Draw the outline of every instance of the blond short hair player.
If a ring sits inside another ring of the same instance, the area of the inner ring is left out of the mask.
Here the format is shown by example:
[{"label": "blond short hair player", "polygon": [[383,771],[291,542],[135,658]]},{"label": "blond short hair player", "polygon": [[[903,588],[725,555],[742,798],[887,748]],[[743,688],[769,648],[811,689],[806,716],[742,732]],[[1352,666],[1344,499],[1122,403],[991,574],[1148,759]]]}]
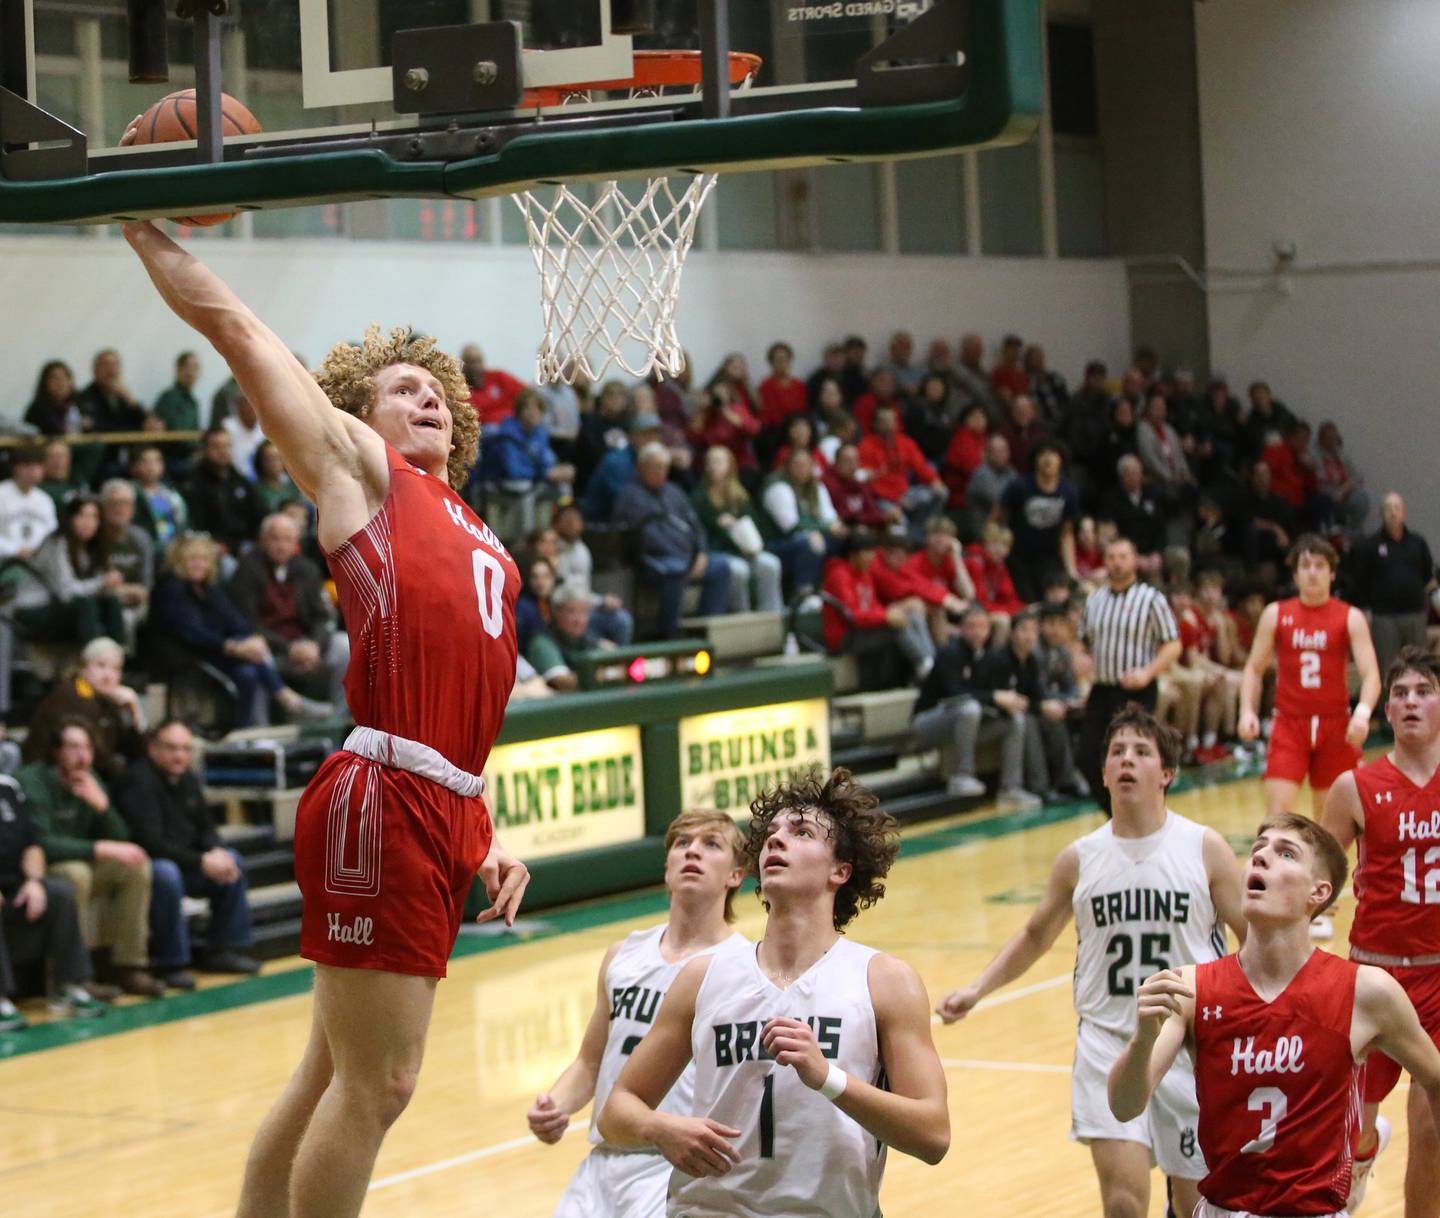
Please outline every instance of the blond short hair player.
[{"label": "blond short hair player", "polygon": [[1244,915],[1251,929],[1238,955],[1150,976],[1137,994],[1136,1031],[1110,1075],[1109,1099],[1117,1119],[1131,1119],[1144,1110],[1155,1086],[1184,1051],[1194,1060],[1200,1109],[1199,1134],[1208,1169],[1194,1218],[1263,1218],[1275,1215],[1342,1218],[1348,1191],[1366,1055],[1380,1049],[1410,1070],[1433,1115],[1440,1112],[1440,1053],[1426,1035],[1403,988],[1385,972],[1338,958],[1310,944],[1308,923],[1331,904],[1345,883],[1346,858],[1338,842],[1318,824],[1296,814],[1280,814],[1261,824],[1245,874]]},{"label": "blond short hair player", "polygon": [[[599,972],[597,1000],[577,1056],[548,1091],[539,1095],[526,1116],[533,1134],[543,1142],[558,1143],[574,1114],[593,1098],[595,1113],[601,1111],[624,1064],[650,1029],[666,993],[688,961],[715,953],[749,950],[751,942],[731,930],[734,898],[746,871],[744,840],[732,819],[717,811],[693,811],[680,814],[667,828],[665,882],[671,903],[666,924],[635,932],[607,951]],[[664,1218],[671,1166],[658,1151],[620,1149],[606,1142],[593,1121],[589,1133],[592,1150],[571,1179],[554,1212],[556,1218]],[[693,1099],[694,1067],[685,1070],[660,1106],[663,1111],[688,1114]]]},{"label": "blond short hair player", "polygon": [[[1354,879],[1357,907],[1349,938],[1351,960],[1382,968],[1400,982],[1416,1008],[1425,1031],[1440,1045],[1440,812],[1440,658],[1418,647],[1402,648],[1386,675],[1386,715],[1396,735],[1389,755],[1341,776],[1328,793],[1323,823],[1345,849],[1359,840],[1359,862]],[[1408,1159],[1405,1183],[1405,1218],[1436,1218],[1440,1213],[1440,1136],[1419,1088],[1411,1088],[1408,1103]],[[1382,1141],[1388,1142],[1388,1122],[1378,1116],[1378,1107],[1399,1081],[1400,1066],[1383,1054],[1372,1054],[1366,1069],[1362,1133],[1356,1149],[1355,1182],[1348,1209],[1359,1207]]]},{"label": "blond short hair player", "polygon": [[[754,802],[747,849],[769,915],[764,938],[753,951],[723,953],[687,965],[671,988],[654,1026],[632,1054],[598,1119],[603,1136],[617,1146],[656,1146],[673,1166],[668,1213],[674,1218],[831,1218],[876,1214],[887,1146],[937,1164],[949,1148],[949,1124],[944,1073],[932,1041],[925,988],[914,968],[841,934],[857,912],[878,900],[899,845],[893,819],[878,809],[876,797],[839,770],[786,783]],[[693,1061],[695,1084],[692,1117],[659,1111],[662,1099]]]},{"label": "blond short hair player", "polygon": [[502,721],[517,662],[513,609],[520,577],[507,551],[457,494],[477,453],[478,427],[458,363],[405,330],[367,332],[363,345],[335,347],[316,378],[218,278],[151,224],[131,222],[123,230],[166,303],[222,355],[298,486],[318,506],[318,541],[327,554],[352,645],[345,690],[357,727],[312,779],[297,810],[296,876],[304,898],[301,954],[316,962],[314,1023],[304,1058],[252,1146],[238,1210],[240,1217],[352,1218],[360,1209],[382,1138],[409,1101],[421,1062],[436,985],[455,941],[467,894],[478,869],[494,902],[487,915],[514,919],[529,873],[495,843],[479,776]]}]

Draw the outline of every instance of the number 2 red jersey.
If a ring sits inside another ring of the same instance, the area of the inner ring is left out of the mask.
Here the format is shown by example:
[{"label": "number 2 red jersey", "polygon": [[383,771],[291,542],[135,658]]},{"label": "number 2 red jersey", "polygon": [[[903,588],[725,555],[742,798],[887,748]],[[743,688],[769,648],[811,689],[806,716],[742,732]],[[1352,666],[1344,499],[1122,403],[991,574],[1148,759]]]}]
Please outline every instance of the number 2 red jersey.
[{"label": "number 2 red jersey", "polygon": [[1358,965],[1316,949],[1282,994],[1267,1004],[1253,990],[1236,954],[1196,966],[1194,1035],[1200,1147],[1210,1171],[1198,1187],[1202,1196],[1218,1207],[1260,1215],[1320,1215],[1341,1212],[1349,1194],[1353,1153],[1360,1122],[1362,1065],[1353,1059],[1350,1036]]},{"label": "number 2 red jersey", "polygon": [[1334,597],[1319,606],[1306,606],[1298,597],[1278,602],[1275,637],[1277,671],[1276,708],[1281,715],[1305,717],[1344,714],[1349,712],[1347,669],[1350,650],[1348,623],[1350,605]]},{"label": "number 2 red jersey", "polygon": [[501,725],[514,680],[517,658],[514,608],[520,584],[518,569],[501,542],[444,481],[414,467],[386,443],[391,488],[381,509],[366,525],[327,557],[351,643],[351,659],[344,686],[355,723],[430,746],[463,771],[479,775]]},{"label": "number 2 red jersey", "polygon": [[1357,792],[1364,814],[1364,829],[1359,841],[1359,860],[1353,881],[1358,902],[1350,939],[1351,948],[1402,958],[1440,955],[1440,771],[1423,786],[1416,786],[1386,757],[1354,770]]}]

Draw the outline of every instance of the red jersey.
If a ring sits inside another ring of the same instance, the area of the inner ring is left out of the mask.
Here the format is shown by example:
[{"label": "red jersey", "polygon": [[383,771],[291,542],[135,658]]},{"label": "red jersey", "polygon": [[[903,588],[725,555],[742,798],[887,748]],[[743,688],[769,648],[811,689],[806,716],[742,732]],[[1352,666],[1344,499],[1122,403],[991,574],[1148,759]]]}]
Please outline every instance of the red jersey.
[{"label": "red jersey", "polygon": [[429,745],[464,772],[480,775],[502,721],[515,676],[517,653],[514,611],[520,584],[518,568],[502,544],[445,481],[417,469],[386,444],[391,486],[381,510],[360,530],[327,557],[352,647],[345,685],[349,707],[357,724]]},{"label": "red jersey", "polygon": [[1182,645],[1187,653],[1193,649],[1196,653],[1212,660],[1216,658],[1216,646],[1217,632],[1214,626],[1194,605],[1177,615],[1179,632]]},{"label": "red jersey", "polygon": [[1350,937],[1351,947],[1400,958],[1440,955],[1440,770],[1424,786],[1416,786],[1386,757],[1354,769],[1356,788],[1364,813],[1364,829],[1359,841],[1359,859],[1353,881],[1358,903]]},{"label": "red jersey", "polygon": [[1360,1125],[1363,1064],[1354,1061],[1350,1037],[1358,966],[1317,948],[1280,996],[1268,1004],[1254,992],[1235,954],[1196,966],[1193,1034],[1200,1145],[1210,1173],[1199,1184],[1200,1195],[1218,1207],[1261,1215],[1320,1215],[1343,1211],[1349,1193],[1353,1155]]},{"label": "red jersey", "polygon": [[853,629],[874,629],[887,624],[886,609],[876,586],[874,574],[883,561],[877,558],[868,569],[861,571],[843,558],[830,559],[825,568],[822,589],[844,605],[850,616],[848,623],[843,614],[829,603],[824,604],[822,611],[823,629],[826,645],[834,652],[841,648],[848,633]]},{"label": "red jersey", "polygon": [[1319,606],[1305,606],[1298,597],[1278,602],[1274,639],[1277,660],[1276,709],[1282,715],[1302,717],[1349,714],[1347,667],[1350,651],[1348,624],[1350,605],[1332,596]]}]

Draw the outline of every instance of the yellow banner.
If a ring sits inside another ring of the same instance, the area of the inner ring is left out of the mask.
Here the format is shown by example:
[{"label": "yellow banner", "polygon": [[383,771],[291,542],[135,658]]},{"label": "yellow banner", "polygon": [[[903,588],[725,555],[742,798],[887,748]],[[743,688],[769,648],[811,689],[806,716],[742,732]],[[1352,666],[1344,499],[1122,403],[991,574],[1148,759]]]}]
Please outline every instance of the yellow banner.
[{"label": "yellow banner", "polygon": [[753,799],[787,779],[817,767],[828,772],[830,761],[828,701],[820,698],[682,718],[679,726],[683,808],[712,808],[743,817]]},{"label": "yellow banner", "polygon": [[636,840],[644,835],[644,804],[640,728],[629,726],[494,747],[485,767],[486,799],[499,838],[506,850],[523,861]]}]

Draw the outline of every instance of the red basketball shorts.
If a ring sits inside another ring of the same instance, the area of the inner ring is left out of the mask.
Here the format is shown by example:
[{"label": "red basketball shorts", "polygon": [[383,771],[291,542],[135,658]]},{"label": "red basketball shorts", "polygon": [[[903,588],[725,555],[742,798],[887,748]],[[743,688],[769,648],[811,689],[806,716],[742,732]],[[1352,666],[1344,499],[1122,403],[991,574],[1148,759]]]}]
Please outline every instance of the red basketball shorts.
[{"label": "red basketball shorts", "polygon": [[1302,783],[1308,776],[1312,789],[1323,790],[1331,786],[1341,774],[1355,767],[1361,761],[1361,752],[1346,741],[1345,732],[1349,722],[1349,715],[1289,716],[1276,714],[1268,749],[1264,778]]},{"label": "red basketball shorts", "polygon": [[296,873],[303,900],[301,956],[321,964],[443,978],[469,892],[493,839],[492,825],[482,797],[464,797],[427,778],[366,759],[344,750],[331,755],[312,778],[298,806],[295,839]]},{"label": "red basketball shorts", "polygon": [[[1440,966],[1403,967],[1399,966],[1382,966],[1398,981],[1405,990],[1416,1010],[1423,1028],[1440,1048]],[[1401,1073],[1400,1065],[1377,1050],[1370,1053],[1366,1062],[1364,1082],[1364,1098],[1367,1103],[1379,1103],[1395,1088]]]}]

